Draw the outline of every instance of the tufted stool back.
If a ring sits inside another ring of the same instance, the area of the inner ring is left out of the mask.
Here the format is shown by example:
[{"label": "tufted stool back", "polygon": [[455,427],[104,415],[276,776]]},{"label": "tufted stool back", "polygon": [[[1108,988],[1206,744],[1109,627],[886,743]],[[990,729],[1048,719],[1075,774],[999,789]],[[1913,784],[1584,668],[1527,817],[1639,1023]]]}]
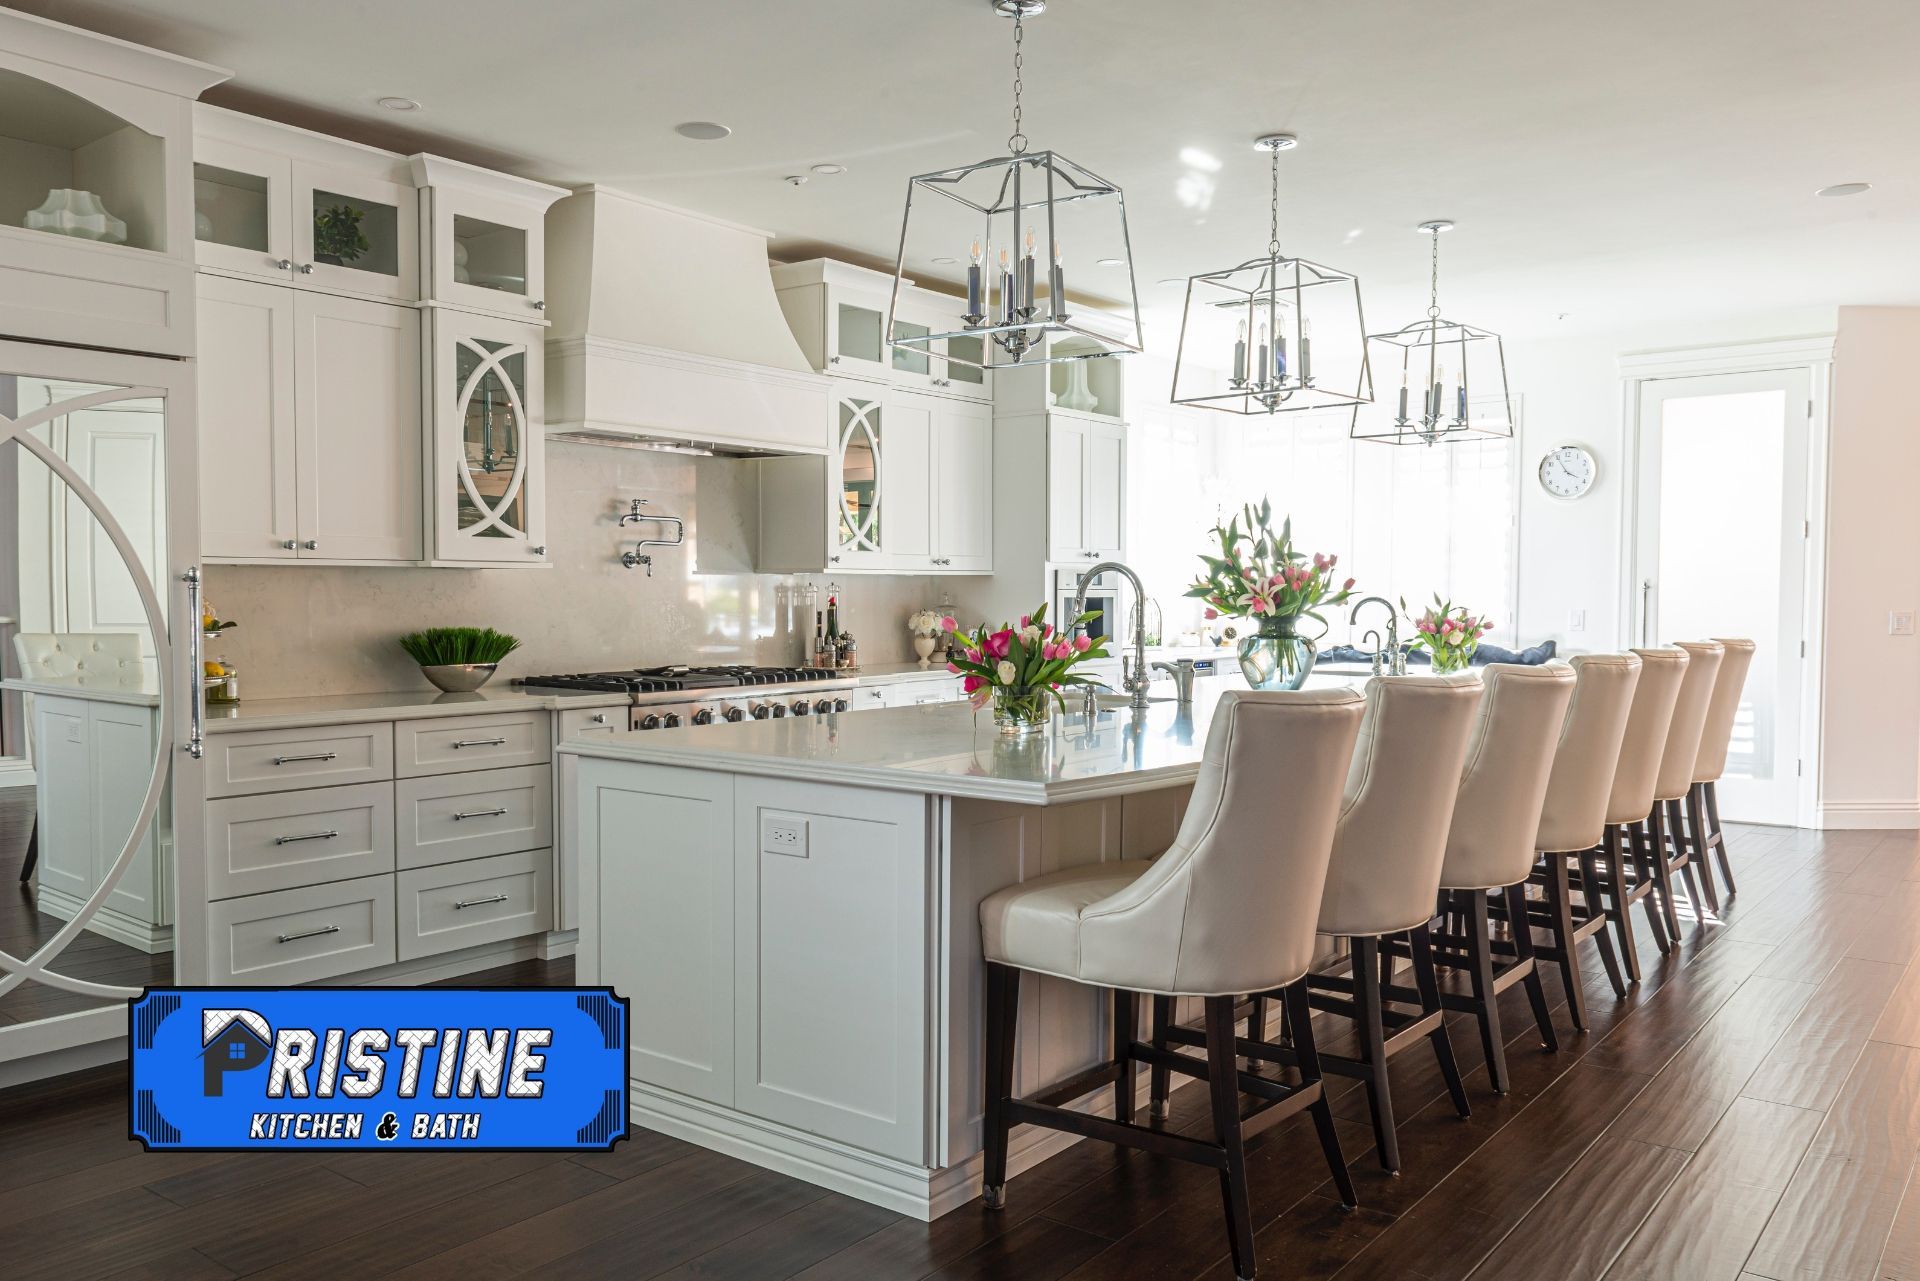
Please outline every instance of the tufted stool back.
[{"label": "tufted stool back", "polygon": [[81,675],[111,676],[142,667],[142,635],[138,633],[19,633],[14,638],[14,646],[22,677],[27,679]]}]

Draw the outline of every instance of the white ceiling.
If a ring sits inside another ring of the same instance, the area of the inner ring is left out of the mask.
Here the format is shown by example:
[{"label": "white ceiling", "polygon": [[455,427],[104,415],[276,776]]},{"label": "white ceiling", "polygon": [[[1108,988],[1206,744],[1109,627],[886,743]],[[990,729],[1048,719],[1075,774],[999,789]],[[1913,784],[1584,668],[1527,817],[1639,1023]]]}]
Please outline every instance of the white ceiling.
[{"label": "white ceiling", "polygon": [[[1524,336],[1620,329],[1639,321],[1810,305],[1920,302],[1920,158],[1910,136],[1920,113],[1920,5],[1908,0],[1627,0],[1581,4],[1515,0],[1256,0],[1057,0],[1027,31],[1027,133],[1125,187],[1144,305],[1167,309],[1179,293],[1154,281],[1240,262],[1266,243],[1266,163],[1249,145],[1255,133],[1290,129],[1303,145],[1283,158],[1282,237],[1288,250],[1359,272],[1374,329],[1400,324],[1424,303],[1426,245],[1410,228],[1434,216],[1460,223],[1443,243],[1443,295],[1448,314]],[[210,99],[404,149],[426,146],[562,184],[600,182],[770,229],[782,258],[829,251],[890,266],[907,176],[1002,153],[1008,131],[1011,25],[978,0],[326,0],[12,0],[16,7],[233,68],[236,79]],[[725,142],[689,142],[671,129],[684,120],[719,120],[735,130]],[[851,171],[790,188],[781,177],[830,160]],[[1861,179],[1875,185],[1864,197],[1815,199],[1816,187]],[[402,117],[373,105],[382,94],[417,98],[425,109]]]}]

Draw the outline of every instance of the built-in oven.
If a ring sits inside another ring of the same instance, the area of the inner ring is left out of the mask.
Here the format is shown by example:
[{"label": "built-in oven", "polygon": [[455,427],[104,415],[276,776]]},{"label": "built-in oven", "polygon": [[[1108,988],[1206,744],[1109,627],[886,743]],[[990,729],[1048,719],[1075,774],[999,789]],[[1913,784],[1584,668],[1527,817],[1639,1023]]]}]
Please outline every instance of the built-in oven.
[{"label": "built-in oven", "polygon": [[[1088,634],[1097,639],[1104,638],[1117,641],[1125,633],[1124,620],[1120,617],[1121,600],[1120,589],[1121,577],[1117,571],[1110,570],[1096,576],[1087,586],[1083,607],[1086,611],[1099,611],[1099,616],[1086,625]],[[1056,571],[1051,617],[1062,627],[1068,626],[1074,616],[1073,607],[1080,576],[1077,571],[1062,569]]]}]

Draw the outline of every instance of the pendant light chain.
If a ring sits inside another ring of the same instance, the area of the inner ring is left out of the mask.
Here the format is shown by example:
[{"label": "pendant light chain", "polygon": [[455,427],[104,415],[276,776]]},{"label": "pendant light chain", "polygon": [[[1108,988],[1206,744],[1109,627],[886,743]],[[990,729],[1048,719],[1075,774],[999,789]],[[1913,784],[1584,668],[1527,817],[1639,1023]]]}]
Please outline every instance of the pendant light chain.
[{"label": "pendant light chain", "polygon": [[1432,242],[1430,284],[1430,304],[1427,313],[1430,320],[1437,320],[1442,314],[1437,302],[1438,280],[1438,253],[1441,231],[1436,227],[1430,233]]},{"label": "pendant light chain", "polygon": [[1278,234],[1279,155],[1281,149],[1277,146],[1270,148],[1271,162],[1270,199],[1270,230],[1269,255],[1270,259],[1277,259],[1280,255],[1280,245]]},{"label": "pendant light chain", "polygon": [[1028,140],[1022,129],[1023,54],[1022,49],[1024,31],[1022,14],[1016,11],[1014,22],[1013,61],[1013,130],[1008,140],[1008,147],[1011,154],[1020,155],[1026,151]]}]

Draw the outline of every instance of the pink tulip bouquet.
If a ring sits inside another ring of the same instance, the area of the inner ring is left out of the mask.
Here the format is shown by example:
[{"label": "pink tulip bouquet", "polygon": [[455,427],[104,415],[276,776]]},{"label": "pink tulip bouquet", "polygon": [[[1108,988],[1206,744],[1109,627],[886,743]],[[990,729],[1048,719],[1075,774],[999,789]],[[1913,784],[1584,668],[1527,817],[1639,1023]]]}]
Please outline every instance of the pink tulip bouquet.
[{"label": "pink tulip bouquet", "polygon": [[1053,703],[1064,704],[1061,688],[1099,683],[1096,679],[1073,669],[1090,660],[1108,658],[1103,639],[1074,634],[1076,629],[1100,616],[1098,611],[1088,611],[1072,621],[1063,633],[1045,620],[1044,605],[1015,625],[1003,623],[997,630],[984,624],[972,633],[955,631],[962,653],[947,664],[950,671],[963,677],[963,687],[976,711],[992,700],[997,724],[1007,735],[1027,733],[1045,724]]},{"label": "pink tulip bouquet", "polygon": [[1282,619],[1293,620],[1304,615],[1324,624],[1326,620],[1316,611],[1323,606],[1343,604],[1352,597],[1355,579],[1336,580],[1337,555],[1315,553],[1309,556],[1294,549],[1289,517],[1277,534],[1270,528],[1271,503],[1264,499],[1258,506],[1248,505],[1226,525],[1212,530],[1221,550],[1218,556],[1201,554],[1205,572],[1192,583],[1184,595],[1203,600],[1210,609],[1227,616],[1258,619],[1263,633],[1270,630],[1268,624]]},{"label": "pink tulip bouquet", "polygon": [[[1414,621],[1415,633],[1411,646],[1428,650],[1434,672],[1441,673],[1467,670],[1482,637],[1492,629],[1492,623],[1469,613],[1466,608],[1443,600],[1436,594],[1433,606],[1429,607]],[[1413,617],[1403,598],[1400,609],[1409,617]]]}]

